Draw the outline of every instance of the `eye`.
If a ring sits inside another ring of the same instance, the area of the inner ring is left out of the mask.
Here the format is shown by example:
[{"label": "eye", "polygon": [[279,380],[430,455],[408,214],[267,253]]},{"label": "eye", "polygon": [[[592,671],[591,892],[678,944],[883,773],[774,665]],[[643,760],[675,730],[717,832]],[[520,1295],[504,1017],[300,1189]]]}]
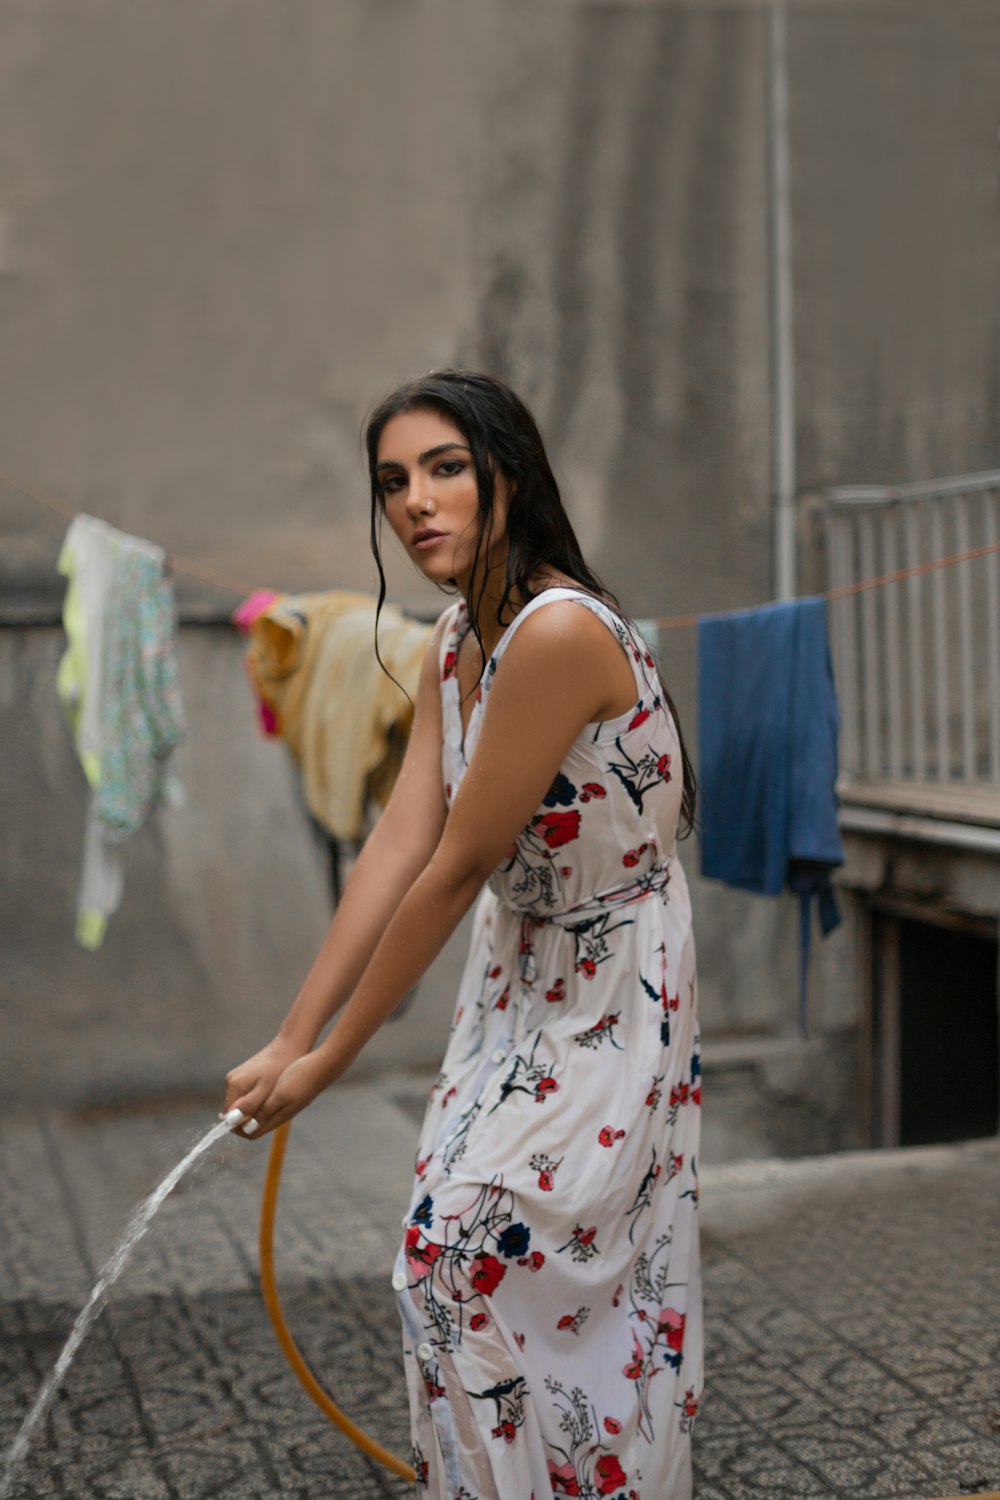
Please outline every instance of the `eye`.
[{"label": "eye", "polygon": [[397,493],[404,483],[402,477],[398,475],[390,475],[382,480],[380,486],[380,495],[383,501],[390,496]]},{"label": "eye", "polygon": [[438,473],[446,477],[454,477],[461,473],[466,469],[466,465],[465,461],[454,459],[442,461],[438,468]]}]

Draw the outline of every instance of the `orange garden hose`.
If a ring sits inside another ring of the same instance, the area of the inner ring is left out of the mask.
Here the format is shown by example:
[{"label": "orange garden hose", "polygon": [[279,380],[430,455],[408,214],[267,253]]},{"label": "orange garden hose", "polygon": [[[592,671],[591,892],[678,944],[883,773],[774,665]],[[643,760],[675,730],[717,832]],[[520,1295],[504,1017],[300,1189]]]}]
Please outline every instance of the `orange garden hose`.
[{"label": "orange garden hose", "polygon": [[307,1393],[333,1424],[363,1452],[401,1478],[414,1482],[416,1476],[411,1465],[394,1455],[372,1438],[343,1412],[323,1388],[307,1364],[289,1329],[282,1310],[274,1275],[273,1236],[281,1174],[291,1124],[286,1123],[275,1131],[269,1158],[263,1192],[259,1236],[260,1271],[263,1300],[280,1348]]},{"label": "orange garden hose", "polygon": [[[316,1379],[295,1342],[284,1317],[275,1281],[273,1255],[273,1233],[282,1168],[291,1124],[287,1123],[275,1130],[264,1185],[259,1236],[260,1270],[263,1297],[269,1318],[282,1351],[307,1393],[333,1424],[364,1453],[401,1478],[413,1482],[416,1475],[411,1466],[391,1453],[366,1433],[341,1410]],[[979,1500],[1000,1500],[1000,1491],[980,1495]]]}]

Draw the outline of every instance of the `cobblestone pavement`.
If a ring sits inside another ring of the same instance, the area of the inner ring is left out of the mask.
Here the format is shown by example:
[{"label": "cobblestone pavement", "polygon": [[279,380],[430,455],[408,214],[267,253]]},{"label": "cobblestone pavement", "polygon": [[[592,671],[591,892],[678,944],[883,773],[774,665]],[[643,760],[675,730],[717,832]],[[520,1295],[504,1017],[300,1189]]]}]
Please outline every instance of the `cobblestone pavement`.
[{"label": "cobblestone pavement", "polygon": [[[1000,1141],[954,1147],[705,1168],[702,1172],[708,1385],[696,1436],[697,1500],[845,1497],[918,1499],[1000,1491],[1000,1192]],[[360,1500],[412,1492],[365,1459],[318,1414],[282,1360],[256,1288],[256,1221],[267,1148],[227,1140],[169,1199],[79,1356],[19,1478],[17,1500],[47,1496],[100,1500]],[[288,1318],[314,1368],[344,1406],[387,1445],[404,1455],[408,1446],[397,1320],[388,1280],[408,1191],[416,1092],[407,1079],[332,1090],[295,1123],[285,1172],[276,1238],[279,1283]],[[214,1119],[210,1103],[172,1108],[7,1122],[0,1137],[0,1447],[6,1448],[129,1213]]]}]

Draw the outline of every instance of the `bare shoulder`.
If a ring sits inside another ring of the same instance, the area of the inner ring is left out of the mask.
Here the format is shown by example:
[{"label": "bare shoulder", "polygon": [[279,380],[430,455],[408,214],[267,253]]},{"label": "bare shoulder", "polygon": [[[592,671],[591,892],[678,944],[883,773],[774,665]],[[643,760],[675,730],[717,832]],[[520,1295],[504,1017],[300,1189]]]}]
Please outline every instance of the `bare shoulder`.
[{"label": "bare shoulder", "polygon": [[603,657],[611,664],[623,660],[622,647],[605,623],[590,609],[578,601],[559,599],[533,610],[512,634],[507,654],[558,656],[565,660],[566,653],[594,664],[596,659]]},{"label": "bare shoulder", "polygon": [[634,676],[622,646],[607,625],[591,610],[575,601],[560,599],[532,611],[513,633],[503,657],[510,663],[509,676],[538,676],[585,685],[592,719],[605,719],[626,711],[635,699]]}]

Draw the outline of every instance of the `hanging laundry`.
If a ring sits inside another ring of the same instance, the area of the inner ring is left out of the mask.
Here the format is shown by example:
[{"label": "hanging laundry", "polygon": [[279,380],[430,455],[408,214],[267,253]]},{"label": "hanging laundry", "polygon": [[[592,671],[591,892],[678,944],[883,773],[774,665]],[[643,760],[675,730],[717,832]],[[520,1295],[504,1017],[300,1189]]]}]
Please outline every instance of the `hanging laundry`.
[{"label": "hanging laundry", "polygon": [[85,832],[84,855],[77,906],[76,939],[84,948],[97,949],[103,941],[109,919],[119,905],[123,889],[122,843],[139,829],[159,804],[180,801],[180,787],[170,770],[169,755],[185,733],[176,655],[176,611],[163,550],[119,531],[96,518],[81,514],[71,522],[56,566],[68,581],[62,615],[68,643],[57,672],[57,692],[91,791]]},{"label": "hanging laundry", "polygon": [[[249,635],[254,620],[267,609],[281,598],[276,590],[258,587],[231,614],[231,621],[242,634]],[[249,661],[246,662],[248,675],[257,706],[258,719],[263,735],[277,737],[280,733],[274,711],[258,692]]]},{"label": "hanging laundry", "polygon": [[304,793],[309,810],[321,826],[337,840],[357,840],[364,835],[366,805],[370,797],[385,805],[399,770],[411,726],[420,669],[433,627],[407,619],[393,606],[384,606],[379,620],[378,645],[389,677],[375,658],[375,601],[371,596],[340,591],[283,596],[250,623],[249,669],[259,697],[273,710],[279,730],[301,766]]},{"label": "hanging laundry", "polygon": [[785,886],[800,895],[800,1027],[805,1034],[805,1008],[812,904],[816,901],[824,936],[840,922],[830,874],[844,859],[837,819],[836,781],[839,716],[827,634],[825,600],[816,596],[698,619],[698,724],[702,874],[745,890],[776,896]]}]

